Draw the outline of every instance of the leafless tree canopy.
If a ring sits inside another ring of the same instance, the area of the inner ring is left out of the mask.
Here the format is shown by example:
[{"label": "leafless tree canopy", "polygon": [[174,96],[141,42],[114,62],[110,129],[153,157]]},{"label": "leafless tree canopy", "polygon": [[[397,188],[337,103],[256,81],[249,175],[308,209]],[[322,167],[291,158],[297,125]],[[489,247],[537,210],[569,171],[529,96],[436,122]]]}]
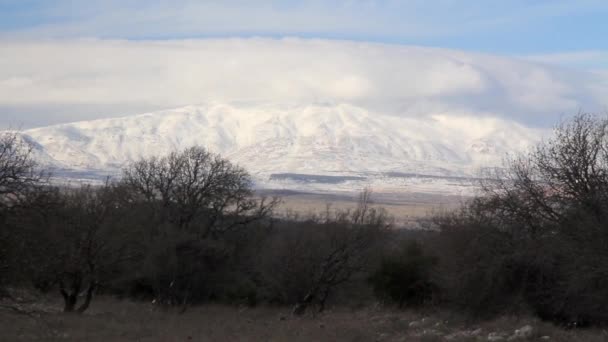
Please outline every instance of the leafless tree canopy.
[{"label": "leafless tree canopy", "polygon": [[7,204],[22,196],[27,189],[41,180],[42,176],[32,155],[32,151],[33,147],[24,140],[21,135],[15,132],[0,132],[0,197],[2,200],[0,204]]},{"label": "leafless tree canopy", "polygon": [[330,206],[324,214],[309,218],[304,222],[287,228],[275,235],[268,254],[270,262],[266,276],[273,292],[281,295],[281,301],[287,302],[296,301],[293,314],[302,315],[310,305],[317,305],[318,311],[323,311],[328,298],[341,285],[350,281],[370,264],[368,261],[373,247],[384,237],[391,225],[391,220],[384,210],[371,206],[371,190],[366,190],[360,194],[358,205],[353,210],[332,211]]},{"label": "leafless tree canopy", "polygon": [[[38,189],[34,196],[29,196],[27,205],[19,209],[20,217],[18,224],[27,243],[21,255],[21,263],[36,285],[43,289],[57,286],[64,300],[66,312],[74,311],[83,312],[88,308],[94,293],[101,286],[106,286],[112,281],[114,274],[124,262],[141,256],[141,249],[137,248],[137,238],[142,238],[128,215],[133,215],[131,204],[124,201],[123,190],[119,186],[109,183],[98,188],[88,185],[77,188],[65,188],[47,187]],[[82,304],[76,306],[82,296]]]},{"label": "leafless tree canopy", "polygon": [[[187,230],[196,229],[201,238],[217,235],[247,224],[252,219],[266,217],[276,205],[276,201],[257,200],[253,199],[252,184],[249,174],[242,168],[234,165],[227,160],[200,147],[193,147],[181,152],[174,152],[165,157],[142,160],[125,169],[123,176],[124,182],[130,187],[160,215],[160,220],[176,224],[180,229]],[[194,222],[198,223],[193,227]]]},{"label": "leafless tree canopy", "polygon": [[[442,250],[453,250],[455,254],[443,258],[444,266],[450,264],[452,281],[443,278],[443,283],[471,285],[469,289],[454,285],[451,290],[461,288],[460,298],[468,298],[468,303],[484,298],[479,304],[480,308],[489,307],[488,300],[499,304],[498,297],[509,302],[511,296],[525,295],[525,300],[542,317],[554,320],[572,322],[608,322],[608,317],[602,308],[608,296],[602,285],[608,283],[608,251],[606,247],[608,236],[608,119],[588,114],[580,114],[556,126],[552,136],[529,153],[510,160],[505,170],[483,182],[483,196],[475,199],[458,214],[442,218],[439,224],[446,236]],[[467,297],[463,293],[476,294]],[[507,305],[503,302],[498,307]]]},{"label": "leafless tree canopy", "polygon": [[16,247],[14,241],[14,232],[7,228],[6,221],[10,210],[14,209],[15,205],[26,199],[26,194],[30,193],[36,185],[40,183],[42,179],[42,175],[37,169],[37,165],[35,161],[32,157],[32,146],[22,139],[22,136],[15,132],[0,132],[0,287],[6,277],[6,273],[14,264],[9,259],[12,252]]},{"label": "leafless tree canopy", "polygon": [[185,305],[192,300],[212,295],[215,290],[200,284],[211,284],[206,279],[222,263],[240,254],[236,247],[239,234],[246,234],[247,230],[266,223],[279,199],[256,198],[252,188],[251,178],[246,171],[218,155],[209,152],[201,147],[193,147],[182,151],[172,153],[165,157],[145,159],[134,163],[124,170],[122,183],[131,191],[134,202],[141,203],[148,211],[150,218],[147,235],[150,242],[146,265],[158,262],[150,267],[146,282],[151,283],[158,301],[171,304],[181,303]]},{"label": "leafless tree canopy", "polygon": [[493,218],[507,221],[524,223],[528,234],[539,234],[546,233],[546,227],[562,221],[573,210],[584,210],[598,219],[608,213],[606,206],[608,202],[608,120],[593,115],[579,114],[572,119],[559,124],[555,129],[552,137],[540,144],[530,153],[513,158],[509,161],[506,169],[490,177],[482,183],[484,194],[483,205],[487,209],[494,208]]}]

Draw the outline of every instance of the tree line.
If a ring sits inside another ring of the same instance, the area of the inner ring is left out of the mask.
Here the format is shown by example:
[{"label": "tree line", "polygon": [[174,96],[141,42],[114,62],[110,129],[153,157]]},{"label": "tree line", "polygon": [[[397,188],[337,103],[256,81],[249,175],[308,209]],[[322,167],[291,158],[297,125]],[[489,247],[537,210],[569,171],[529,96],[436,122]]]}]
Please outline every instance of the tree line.
[{"label": "tree line", "polygon": [[58,293],[63,299],[65,312],[83,312],[88,309],[96,293],[101,293],[152,301],[160,306],[186,308],[190,305],[213,301],[254,304],[260,301],[294,306],[294,313],[302,315],[311,305],[321,310],[336,287],[349,281],[364,269],[366,255],[389,227],[389,218],[383,211],[370,207],[369,191],[362,194],[357,207],[351,210],[335,211],[299,218],[294,216],[279,218],[273,214],[280,199],[257,197],[253,190],[251,177],[244,169],[201,147],[194,147],[165,156],[143,159],[127,166],[117,181],[108,180],[102,185],[58,186],[49,181],[49,175],[39,169],[32,156],[32,147],[16,133],[5,133],[0,140],[0,182],[2,234],[0,238],[0,285],[32,285],[40,291]]},{"label": "tree line", "polygon": [[291,305],[294,314],[324,310],[328,303],[354,304],[376,301],[400,307],[427,306],[454,309],[478,317],[530,311],[543,319],[567,325],[602,325],[608,323],[608,315],[604,309],[608,303],[608,119],[581,113],[557,126],[552,136],[528,152],[509,159],[503,167],[490,170],[481,179],[481,194],[465,203],[458,211],[436,214],[426,221],[426,231],[395,230],[386,211],[371,205],[371,192],[363,191],[356,206],[349,210],[330,210],[301,217],[276,215],[279,199],[256,196],[249,173],[224,158],[199,147],[134,162],[124,169],[120,178],[98,186],[59,187],[50,183],[31,157],[31,147],[14,133],[3,134],[0,144],[0,288],[31,285],[42,291],[56,293],[63,298],[65,311],[85,312],[97,293],[156,302],[160,306],[181,308],[212,301],[225,303]]}]

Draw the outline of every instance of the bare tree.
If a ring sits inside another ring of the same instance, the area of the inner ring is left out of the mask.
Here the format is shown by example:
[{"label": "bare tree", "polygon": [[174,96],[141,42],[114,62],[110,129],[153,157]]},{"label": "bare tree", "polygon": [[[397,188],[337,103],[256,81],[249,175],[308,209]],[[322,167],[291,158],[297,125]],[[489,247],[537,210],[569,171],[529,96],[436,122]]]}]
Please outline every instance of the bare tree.
[{"label": "bare tree", "polygon": [[252,188],[252,182],[248,173],[244,170],[218,155],[211,153],[200,147],[193,147],[180,152],[174,152],[165,157],[145,159],[134,163],[123,171],[123,181],[130,187],[146,202],[154,208],[161,221],[173,224],[182,230],[195,230],[201,239],[215,236],[266,217],[277,204],[278,200],[254,199]]},{"label": "bare tree", "polygon": [[147,206],[154,221],[150,228],[151,251],[149,257],[150,273],[153,278],[157,299],[163,303],[188,305],[194,294],[204,296],[204,278],[218,269],[218,264],[229,258],[231,251],[225,237],[267,220],[278,202],[276,198],[269,200],[255,196],[249,174],[242,168],[233,164],[227,160],[200,147],[192,147],[180,152],[174,152],[164,157],[156,157],[142,160],[134,163],[123,171],[123,182],[135,195],[135,201],[140,201]]},{"label": "bare tree", "polygon": [[519,233],[525,233],[538,238],[554,225],[563,221],[570,210],[577,209],[585,210],[598,219],[603,219],[608,211],[608,134],[608,120],[587,114],[581,114],[556,126],[553,136],[548,140],[540,144],[530,153],[518,156],[508,161],[505,169],[483,180],[484,200],[477,203],[487,210],[492,209],[494,217],[506,223],[518,222]]},{"label": "bare tree", "polygon": [[[608,254],[605,247],[608,241],[608,119],[588,114],[580,114],[556,126],[553,135],[528,153],[509,160],[505,168],[483,182],[483,196],[475,199],[460,214],[440,223],[444,234],[464,245],[456,252],[469,260],[464,260],[455,255],[452,259],[461,265],[452,264],[457,283],[473,285],[467,291],[474,297],[495,301],[524,293],[528,304],[545,318],[569,322],[608,322],[608,316],[603,308],[606,304],[605,284],[608,280]],[[463,276],[469,276],[469,281],[464,281]],[[487,302],[479,307],[490,307]]]},{"label": "bare tree", "polygon": [[[390,220],[385,211],[371,206],[371,191],[367,189],[360,194],[358,206],[353,210],[348,210],[332,212],[329,207],[324,216],[313,218],[304,227],[291,237],[292,241],[281,241],[286,254],[277,258],[275,262],[284,263],[284,267],[278,266],[285,273],[277,276],[285,278],[294,277],[299,280],[297,286],[299,292],[296,304],[293,309],[293,314],[298,315],[304,314],[310,305],[317,305],[319,313],[324,310],[328,298],[337,287],[351,280],[353,276],[362,271],[367,264],[370,249],[390,226]],[[292,283],[291,279],[284,279],[278,284],[283,287],[285,282]],[[293,275],[293,270],[298,273]]]},{"label": "bare tree", "polygon": [[18,232],[11,230],[6,221],[9,214],[20,201],[24,199],[26,193],[43,180],[42,173],[37,169],[37,165],[32,155],[32,145],[23,139],[22,135],[16,132],[0,132],[0,285],[4,282],[7,274],[15,260],[9,260],[12,256],[17,257],[16,253],[14,253],[16,236]]},{"label": "bare tree", "polygon": [[38,169],[37,164],[32,155],[33,146],[23,139],[22,135],[15,132],[2,132],[0,135],[0,196],[2,200],[0,204],[5,204],[12,201],[21,196],[27,188],[37,183],[42,179],[42,175]]},{"label": "bare tree", "polygon": [[[86,185],[76,189],[49,187],[40,188],[29,199],[28,205],[23,207],[18,214],[19,221],[25,232],[26,243],[22,249],[22,264],[38,286],[47,289],[56,286],[64,300],[64,311],[81,313],[87,310],[97,289],[113,280],[113,276],[125,262],[138,258],[140,249],[135,248],[137,231],[127,219],[132,215],[130,203],[125,201],[120,187],[110,184],[99,187]],[[78,306],[81,296],[84,300]]]}]

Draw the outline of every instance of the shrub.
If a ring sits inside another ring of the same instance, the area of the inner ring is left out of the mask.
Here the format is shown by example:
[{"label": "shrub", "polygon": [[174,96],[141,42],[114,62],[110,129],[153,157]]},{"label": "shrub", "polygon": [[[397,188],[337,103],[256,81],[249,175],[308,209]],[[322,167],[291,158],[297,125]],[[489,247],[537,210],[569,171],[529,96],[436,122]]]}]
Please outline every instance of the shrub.
[{"label": "shrub", "polygon": [[303,314],[310,306],[316,306],[319,311],[323,311],[328,300],[344,286],[352,283],[366,273],[378,245],[382,241],[391,224],[391,219],[384,210],[370,207],[370,191],[364,191],[360,197],[357,207],[351,210],[328,211],[323,215],[298,221],[292,218],[287,221],[279,222],[279,226],[268,240],[267,245],[260,261],[260,270],[266,292],[270,301],[283,304],[295,304],[293,314]]},{"label": "shrub", "polygon": [[608,119],[582,114],[558,126],[552,138],[540,144],[529,153],[513,159],[504,168],[482,181],[483,194],[466,205],[461,212],[436,221],[441,239],[441,284],[445,284],[447,301],[478,314],[492,314],[515,310],[526,306],[545,319],[566,324],[608,324],[608,315],[604,309],[608,304],[608,253],[605,247],[608,239]]},{"label": "shrub", "polygon": [[401,307],[406,306],[417,306],[431,301],[436,293],[437,288],[431,280],[431,275],[434,267],[437,261],[435,257],[426,254],[420,243],[416,241],[410,241],[398,254],[384,258],[381,263],[379,269],[370,277],[370,281],[375,293],[379,298],[392,301],[396,303]]}]

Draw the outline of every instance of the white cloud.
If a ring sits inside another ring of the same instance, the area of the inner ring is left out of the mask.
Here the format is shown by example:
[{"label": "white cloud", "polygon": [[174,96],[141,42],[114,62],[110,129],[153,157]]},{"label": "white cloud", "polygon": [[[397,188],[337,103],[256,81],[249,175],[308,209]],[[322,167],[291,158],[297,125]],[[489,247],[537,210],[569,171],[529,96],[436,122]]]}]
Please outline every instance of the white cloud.
[{"label": "white cloud", "polygon": [[608,51],[598,50],[590,50],[586,51],[563,52],[523,56],[521,58],[543,63],[571,67],[581,67],[587,69],[608,69]]},{"label": "white cloud", "polygon": [[0,42],[0,108],[11,108],[26,113],[26,108],[62,107],[65,119],[58,115],[53,121],[72,120],[83,106],[89,107],[83,119],[90,119],[97,108],[98,117],[108,116],[103,111],[110,107],[116,112],[132,112],[133,108],[167,108],[210,101],[260,101],[293,103],[327,101],[380,107],[397,115],[434,115],[455,112],[471,115],[479,114],[509,117],[536,123],[553,121],[556,117],[582,109],[592,111],[605,108],[608,95],[606,74],[561,69],[514,59],[440,49],[341,41],[261,38],[257,39],[225,39],[169,41],[64,40],[34,41],[5,40]]}]

